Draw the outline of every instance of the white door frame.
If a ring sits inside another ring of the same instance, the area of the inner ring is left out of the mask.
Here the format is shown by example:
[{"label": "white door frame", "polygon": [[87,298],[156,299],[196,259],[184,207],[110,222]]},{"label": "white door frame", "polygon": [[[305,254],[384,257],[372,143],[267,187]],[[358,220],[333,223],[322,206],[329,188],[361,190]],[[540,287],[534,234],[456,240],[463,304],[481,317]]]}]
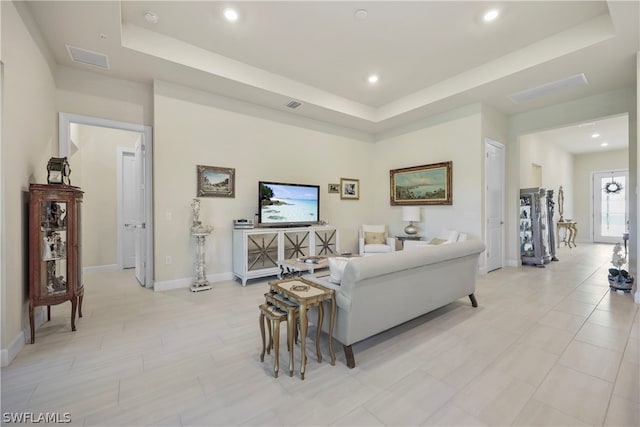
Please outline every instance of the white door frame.
[{"label": "white door frame", "polygon": [[69,113],[59,112],[59,157],[67,157],[70,152],[70,124],[72,123],[104,127],[114,129],[118,129],[136,132],[140,133],[145,147],[144,153],[145,161],[145,180],[146,184],[145,193],[145,223],[147,232],[145,242],[146,249],[145,278],[145,286],[152,289],[154,284],[153,277],[154,266],[153,247],[153,202],[152,161],[153,157],[152,142],[152,127],[144,125],[117,121],[106,119]]},{"label": "white door frame", "polygon": [[[484,155],[485,153],[485,178],[484,201],[485,208],[484,211],[484,216],[485,220],[483,226],[484,228],[485,246],[488,242],[488,214],[487,191],[488,173],[489,173],[486,160],[488,156],[488,146],[490,145],[502,150],[503,156],[501,187],[501,200],[500,202],[502,215],[501,224],[502,225],[501,230],[500,247],[501,255],[501,268],[505,266],[505,255],[506,246],[505,242],[506,232],[505,228],[506,194],[506,187],[505,183],[506,173],[506,152],[505,145],[490,138],[485,138]],[[488,258],[485,251],[485,262],[484,273],[488,272]]]}]

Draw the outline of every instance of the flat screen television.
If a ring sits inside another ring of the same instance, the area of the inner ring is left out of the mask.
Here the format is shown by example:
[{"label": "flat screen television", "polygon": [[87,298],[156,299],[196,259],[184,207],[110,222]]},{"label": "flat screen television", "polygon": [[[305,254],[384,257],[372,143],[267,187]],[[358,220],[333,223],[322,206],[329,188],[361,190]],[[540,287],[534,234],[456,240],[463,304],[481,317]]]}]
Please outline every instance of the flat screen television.
[{"label": "flat screen television", "polygon": [[319,223],[320,207],[320,187],[315,185],[258,181],[259,216],[258,221],[260,227],[308,226]]}]

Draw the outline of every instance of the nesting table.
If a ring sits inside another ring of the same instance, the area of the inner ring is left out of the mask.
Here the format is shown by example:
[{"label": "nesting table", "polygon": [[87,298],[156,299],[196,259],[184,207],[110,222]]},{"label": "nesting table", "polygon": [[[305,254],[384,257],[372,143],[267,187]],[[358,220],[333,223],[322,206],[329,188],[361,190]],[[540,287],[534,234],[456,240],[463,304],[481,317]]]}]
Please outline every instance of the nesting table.
[{"label": "nesting table", "polygon": [[[318,307],[318,321],[316,337],[316,349],[318,361],[322,362],[322,356],[320,350],[320,338],[324,314],[323,301],[330,301],[331,310],[328,337],[328,343],[331,365],[335,365],[335,354],[333,348],[332,338],[336,312],[336,304],[333,290],[308,281],[301,277],[293,278],[269,282],[270,292],[280,297],[271,299],[271,303],[289,313],[287,321],[288,346],[293,352],[294,336],[296,328],[291,302],[298,307],[297,311],[300,323],[301,353],[301,364],[300,369],[301,379],[304,379],[306,364],[306,339],[308,326],[307,311],[310,307]],[[293,357],[290,357],[290,377],[293,373]]]}]

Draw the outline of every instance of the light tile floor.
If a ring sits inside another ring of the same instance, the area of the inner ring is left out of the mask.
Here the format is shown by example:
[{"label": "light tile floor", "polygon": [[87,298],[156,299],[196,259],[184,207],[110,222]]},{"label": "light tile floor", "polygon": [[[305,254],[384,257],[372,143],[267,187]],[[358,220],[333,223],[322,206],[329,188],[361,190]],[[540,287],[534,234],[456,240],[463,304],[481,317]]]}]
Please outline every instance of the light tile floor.
[{"label": "light tile floor", "polygon": [[[640,425],[640,319],[632,296],[609,292],[606,278],[612,246],[582,244],[572,250],[561,246],[558,255],[561,261],[542,267],[505,268],[478,278],[477,292],[479,308],[471,308],[468,297],[354,346],[357,368],[348,370],[341,350],[335,367],[325,360],[318,364],[311,351],[305,381],[287,376],[283,369],[278,379],[272,378],[273,356],[259,363],[258,307],[267,288],[265,280],[242,287],[236,281],[216,283],[212,292],[192,293],[185,289],[156,293],[137,286],[131,271],[86,275],[85,317],[78,321],[76,333],[69,332],[69,304],[52,307],[53,319],[37,331],[35,345],[26,345],[10,366],[2,369],[2,412],[6,413],[70,412],[73,425],[441,425]],[[289,361],[285,347],[281,349],[282,367]]]}]

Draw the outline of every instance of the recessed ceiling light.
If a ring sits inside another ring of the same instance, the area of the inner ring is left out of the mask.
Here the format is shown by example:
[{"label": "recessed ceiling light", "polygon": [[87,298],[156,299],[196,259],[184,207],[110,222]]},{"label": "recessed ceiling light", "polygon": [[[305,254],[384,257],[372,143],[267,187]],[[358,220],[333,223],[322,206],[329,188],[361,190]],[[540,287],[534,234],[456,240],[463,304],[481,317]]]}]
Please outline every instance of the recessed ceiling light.
[{"label": "recessed ceiling light", "polygon": [[354,16],[356,20],[366,20],[368,16],[368,11],[365,9],[359,9],[355,11]]},{"label": "recessed ceiling light", "polygon": [[228,8],[224,10],[224,15],[227,20],[231,22],[235,22],[238,20],[239,16],[237,11],[233,9],[229,8]]},{"label": "recessed ceiling light", "polygon": [[484,21],[486,22],[490,22],[495,20],[499,15],[499,10],[497,9],[494,9],[487,11],[483,16]]},{"label": "recessed ceiling light", "polygon": [[151,24],[157,24],[159,21],[159,16],[155,13],[151,11],[147,11],[144,13],[144,17],[147,22]]},{"label": "recessed ceiling light", "polygon": [[379,80],[379,76],[374,74],[372,75],[370,75],[367,80],[368,80],[369,83],[374,84],[378,82]]},{"label": "recessed ceiling light", "polygon": [[595,133],[591,135],[593,139],[594,138],[598,138],[600,135],[599,133]]},{"label": "recessed ceiling light", "polygon": [[600,147],[605,147],[609,145],[608,142],[604,142],[600,144],[602,146]]}]

